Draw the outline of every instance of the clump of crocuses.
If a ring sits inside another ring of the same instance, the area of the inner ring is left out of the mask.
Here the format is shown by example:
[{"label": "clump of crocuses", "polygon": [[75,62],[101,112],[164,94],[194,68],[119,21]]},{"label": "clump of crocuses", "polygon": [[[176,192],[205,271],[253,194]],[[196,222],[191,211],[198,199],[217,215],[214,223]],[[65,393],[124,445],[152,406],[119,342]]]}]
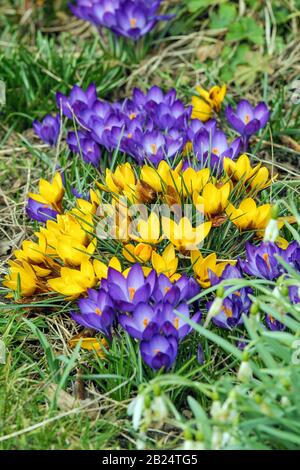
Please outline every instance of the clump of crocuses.
[{"label": "clump of crocuses", "polygon": [[[241,136],[230,140],[222,130],[218,127],[215,118],[205,122],[192,118],[192,106],[185,105],[177,96],[176,90],[172,89],[166,93],[159,87],[153,86],[145,93],[138,88],[134,89],[131,97],[119,102],[110,103],[97,98],[96,85],[92,84],[85,90],[75,85],[68,96],[58,93],[56,99],[57,105],[62,115],[78,127],[69,131],[66,140],[71,152],[82,156],[84,161],[98,167],[101,163],[103,149],[110,155],[117,150],[134,160],[140,165],[149,162],[156,167],[163,159],[173,163],[183,152],[192,156],[184,161],[184,168],[191,165],[195,168],[210,167],[216,174],[220,174],[223,169],[224,158],[235,159],[240,155],[242,149],[246,150],[250,136],[266,124],[269,114],[266,105],[262,103],[250,113],[251,107],[249,103],[241,102],[237,109],[241,113],[244,108],[249,109],[249,116],[259,116],[260,120],[252,118],[253,125],[247,128],[247,132],[241,132]],[[48,118],[47,122],[39,124],[39,136],[46,142],[50,144]],[[227,116],[233,127],[237,130],[236,121],[232,117],[234,113],[228,111]],[[242,114],[243,119],[249,119],[246,115]]]},{"label": "clump of crocuses", "polygon": [[149,274],[145,275],[142,268],[139,264],[135,264],[130,269],[126,276],[113,268],[109,268],[107,279],[103,280],[99,290],[89,289],[88,297],[79,301],[79,313],[72,312],[72,317],[79,323],[86,327],[92,328],[104,334],[107,338],[111,338],[113,328],[120,324],[129,335],[140,342],[140,352],[145,363],[153,369],[170,368],[176,359],[179,343],[193,330],[186,319],[191,319],[196,322],[200,322],[201,314],[197,309],[197,303],[188,303],[200,292],[200,287],[195,280],[184,275],[177,281],[173,283],[163,274],[158,275],[153,269]]}]

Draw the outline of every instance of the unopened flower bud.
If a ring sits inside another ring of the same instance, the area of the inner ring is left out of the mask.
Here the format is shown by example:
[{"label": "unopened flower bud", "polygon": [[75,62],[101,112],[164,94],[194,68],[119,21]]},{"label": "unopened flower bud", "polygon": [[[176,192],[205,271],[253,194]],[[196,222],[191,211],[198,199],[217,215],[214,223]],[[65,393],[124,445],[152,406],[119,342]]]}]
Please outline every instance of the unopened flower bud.
[{"label": "unopened flower bud", "polygon": [[250,382],[248,381],[251,380],[252,376],[252,369],[250,365],[248,359],[247,361],[243,360],[240,365],[239,370],[237,376],[238,380],[239,380],[244,383]]}]

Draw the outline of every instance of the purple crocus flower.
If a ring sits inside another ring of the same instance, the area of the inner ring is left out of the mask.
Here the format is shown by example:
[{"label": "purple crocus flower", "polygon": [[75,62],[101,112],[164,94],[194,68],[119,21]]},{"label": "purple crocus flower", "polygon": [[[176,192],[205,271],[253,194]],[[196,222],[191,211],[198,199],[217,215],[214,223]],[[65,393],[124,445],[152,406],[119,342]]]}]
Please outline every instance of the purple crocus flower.
[{"label": "purple crocus flower", "polygon": [[47,204],[39,202],[31,198],[29,198],[27,202],[26,211],[27,214],[30,219],[35,220],[39,222],[46,223],[48,219],[49,220],[55,220],[57,215],[58,215],[58,212],[52,208],[50,204]]},{"label": "purple crocus flower", "polygon": [[67,117],[72,120],[74,115],[75,116],[92,107],[97,99],[96,85],[92,82],[85,91],[77,85],[73,87],[68,97],[59,92],[56,95],[56,100],[58,108],[62,109],[62,113]]},{"label": "purple crocus flower", "polygon": [[194,136],[193,145],[194,152],[202,167],[209,165],[214,170],[221,171],[223,167],[223,161],[225,157],[235,159],[239,154],[241,146],[241,139],[237,138],[229,145],[225,134],[220,130],[216,129],[212,126],[209,131],[203,128],[198,131]]},{"label": "purple crocus flower", "polygon": [[273,317],[269,315],[266,314],[265,317],[266,324],[268,328],[272,331],[282,331],[285,329],[285,325],[281,322],[277,320]]},{"label": "purple crocus flower", "polygon": [[107,279],[109,292],[114,301],[115,306],[121,311],[125,311],[132,312],[137,304],[141,302],[147,303],[149,300],[154,288],[156,278],[156,274],[154,270],[145,278],[142,268],[139,264],[135,264],[130,269],[126,278],[122,273],[121,273],[112,268],[109,267]]},{"label": "purple crocus flower", "polygon": [[172,17],[168,15],[161,16],[157,15],[157,11],[161,4],[161,0],[154,1],[146,0],[77,0],[75,4],[70,6],[71,11],[79,18],[89,21],[99,27],[105,27],[111,29],[114,33],[136,41],[137,40],[152,30],[159,20],[167,20]]},{"label": "purple crocus flower", "polygon": [[[212,318],[212,322],[218,327],[226,329],[231,329],[240,325],[243,323],[242,314],[249,314],[251,303],[249,296],[252,292],[252,289],[248,287],[243,287],[226,296],[223,302],[222,311]],[[222,280],[241,279],[242,275],[239,268],[231,265],[227,265],[219,279],[214,273],[210,272],[211,285],[218,285]],[[209,311],[212,301],[207,303],[207,308]],[[224,288],[226,292],[231,286],[229,285]]]},{"label": "purple crocus flower", "polygon": [[246,149],[250,136],[254,134],[264,127],[265,127],[269,119],[270,115],[267,105],[263,102],[260,102],[256,107],[252,107],[250,103],[246,100],[242,100],[237,106],[236,111],[229,105],[226,109],[225,113],[228,121],[233,128],[243,137],[244,149]]},{"label": "purple crocus flower", "polygon": [[157,306],[151,306],[147,303],[141,302],[136,307],[134,311],[132,316],[124,314],[120,314],[118,318],[121,325],[127,332],[131,336],[137,339],[141,340],[153,335],[153,331],[158,332],[158,325],[153,321],[157,314],[159,307]]},{"label": "purple crocus flower", "polygon": [[276,255],[286,258],[286,253],[274,243],[269,242],[260,244],[259,247],[247,242],[245,246],[246,250],[246,261],[239,260],[239,264],[243,272],[249,275],[264,279],[272,280],[276,279],[285,271],[275,256]]},{"label": "purple crocus flower", "polygon": [[98,290],[88,289],[88,297],[79,300],[78,305],[81,313],[71,312],[72,318],[78,323],[87,328],[91,328],[101,332],[106,336],[110,338],[111,336],[111,328],[115,319],[115,314],[112,300],[108,293],[102,289]]},{"label": "purple crocus flower", "polygon": [[285,258],[290,265],[296,270],[300,273],[300,244],[296,241],[294,241],[290,243],[285,252]]},{"label": "purple crocus flower", "polygon": [[[243,324],[242,314],[248,314],[249,310],[248,306],[243,303],[239,296],[235,295],[235,296],[226,297],[223,301],[222,310],[216,315],[212,318],[212,322],[218,327],[224,329],[232,329],[238,326]],[[207,303],[207,308],[209,309],[212,302]]]},{"label": "purple crocus flower", "polygon": [[[165,303],[161,312],[158,316],[157,321],[159,321],[161,327],[163,332],[168,336],[172,335],[173,336],[180,340],[187,336],[191,332],[193,328],[184,318],[190,319],[190,311],[189,306],[185,303],[179,304],[175,309],[173,305]],[[198,312],[192,316],[191,320],[197,323],[201,320],[201,312]],[[179,311],[181,315],[177,315]]]},{"label": "purple crocus flower", "polygon": [[168,303],[175,306],[182,302],[188,302],[200,292],[200,287],[194,278],[190,278],[183,274],[176,282],[172,283],[167,276],[161,273],[157,278],[154,290],[153,291],[153,301],[158,302]]},{"label": "purple crocus flower", "polygon": [[37,119],[33,121],[33,128],[36,134],[42,141],[51,146],[55,146],[58,140],[61,125],[59,113],[56,116],[46,115],[40,123]]},{"label": "purple crocus flower", "polygon": [[89,134],[78,130],[77,134],[74,132],[68,132],[67,143],[69,147],[72,152],[81,154],[83,159],[87,163],[91,163],[93,166],[98,167],[100,162],[101,156],[101,151],[99,145],[91,138]]},{"label": "purple crocus flower", "polygon": [[163,368],[167,370],[171,367],[175,360],[177,355],[178,343],[176,339],[172,336],[168,337],[158,334],[156,334],[148,341],[142,340],[140,344],[140,349],[143,360],[148,365],[152,368],[156,370]]}]

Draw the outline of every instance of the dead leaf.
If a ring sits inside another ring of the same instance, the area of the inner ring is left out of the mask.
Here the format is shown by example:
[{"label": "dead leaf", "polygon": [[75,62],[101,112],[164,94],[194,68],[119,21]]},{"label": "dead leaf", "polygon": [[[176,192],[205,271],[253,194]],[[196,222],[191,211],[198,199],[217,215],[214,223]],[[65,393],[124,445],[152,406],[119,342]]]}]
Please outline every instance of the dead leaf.
[{"label": "dead leaf", "polygon": [[300,144],[290,137],[289,136],[281,135],[280,138],[281,142],[286,145],[293,150],[297,151],[295,152],[300,152]]},{"label": "dead leaf", "polygon": [[200,62],[204,62],[208,59],[216,59],[220,54],[223,48],[223,43],[220,41],[218,41],[214,44],[204,45],[199,47],[196,52],[196,55]]},{"label": "dead leaf", "polygon": [[79,400],[74,397],[66,391],[62,390],[57,391],[57,384],[50,384],[46,391],[46,395],[48,399],[52,402],[56,397],[56,403],[59,409],[66,412],[77,408],[84,407],[82,411],[92,419],[96,419],[99,414],[99,409],[91,400],[87,399],[83,400]]}]

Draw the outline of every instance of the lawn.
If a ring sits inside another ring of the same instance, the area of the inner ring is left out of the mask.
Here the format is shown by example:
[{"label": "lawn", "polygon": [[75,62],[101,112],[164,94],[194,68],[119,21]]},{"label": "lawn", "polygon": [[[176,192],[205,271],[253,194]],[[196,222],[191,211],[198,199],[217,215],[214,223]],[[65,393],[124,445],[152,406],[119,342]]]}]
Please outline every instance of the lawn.
[{"label": "lawn", "polygon": [[[85,7],[71,11],[66,0],[3,0],[0,7],[0,256],[1,262],[0,341],[0,450],[68,449],[73,450],[177,450],[294,450],[300,447],[300,70],[300,0],[256,1],[167,0],[162,2],[125,1],[121,13],[113,13],[117,0],[93,0],[100,8],[87,15]],[[146,8],[153,24],[148,29],[144,22]],[[155,3],[162,17],[155,18]]]}]

